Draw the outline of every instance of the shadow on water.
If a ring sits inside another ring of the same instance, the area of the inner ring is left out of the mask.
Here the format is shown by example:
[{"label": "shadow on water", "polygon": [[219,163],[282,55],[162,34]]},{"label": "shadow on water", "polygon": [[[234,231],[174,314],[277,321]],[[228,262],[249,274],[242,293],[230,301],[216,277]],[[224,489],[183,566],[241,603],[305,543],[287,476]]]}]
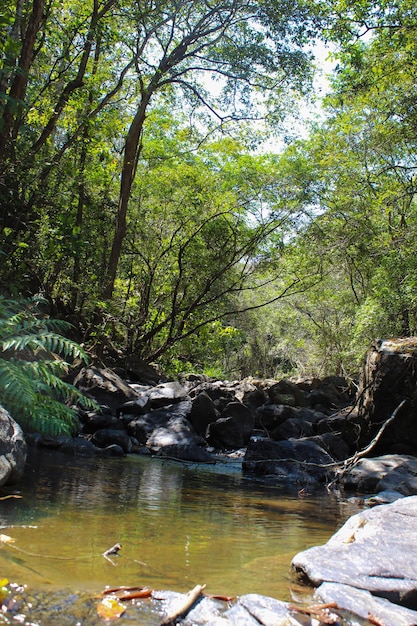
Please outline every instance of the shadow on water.
[{"label": "shadow on water", "polygon": [[[123,459],[79,459],[53,452],[31,450],[23,481],[13,491],[23,498],[0,501],[1,532],[13,538],[14,543],[3,543],[0,552],[1,576],[28,584],[33,588],[64,588],[98,590],[107,585],[147,585],[151,587],[185,591],[198,583],[206,583],[208,592],[229,595],[259,593],[285,600],[290,600],[289,573],[291,559],[297,552],[326,541],[352,512],[330,495],[289,495],[274,487],[267,487],[245,480],[238,467],[185,465],[156,458],[130,456]],[[102,553],[116,543],[122,544],[120,555],[106,559]]]}]

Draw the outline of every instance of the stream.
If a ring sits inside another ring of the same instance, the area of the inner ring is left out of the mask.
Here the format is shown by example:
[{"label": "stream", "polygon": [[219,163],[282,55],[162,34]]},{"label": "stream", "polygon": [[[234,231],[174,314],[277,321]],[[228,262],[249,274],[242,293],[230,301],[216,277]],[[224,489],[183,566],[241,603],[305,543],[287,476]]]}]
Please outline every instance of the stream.
[{"label": "stream", "polygon": [[[22,483],[3,489],[1,495],[18,495],[0,501],[1,532],[14,541],[3,540],[0,546],[0,576],[26,585],[33,591],[63,589],[97,592],[106,586],[137,585],[184,592],[198,583],[206,583],[208,592],[230,596],[257,593],[284,600],[291,600],[290,562],[295,554],[311,546],[324,543],[355,510],[353,505],[328,494],[285,493],[278,488],[255,483],[243,477],[238,463],[198,466],[148,457],[130,456],[120,459],[84,459],[46,450],[31,450]],[[104,557],[102,553],[118,542],[122,546],[117,556]]]}]

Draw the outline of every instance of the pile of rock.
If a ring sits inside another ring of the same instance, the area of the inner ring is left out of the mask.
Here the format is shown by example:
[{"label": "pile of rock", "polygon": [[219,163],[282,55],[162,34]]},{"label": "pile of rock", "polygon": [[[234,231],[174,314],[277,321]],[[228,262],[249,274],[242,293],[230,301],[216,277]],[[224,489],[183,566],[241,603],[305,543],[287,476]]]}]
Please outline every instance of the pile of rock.
[{"label": "pile of rock", "polygon": [[351,447],[343,440],[342,432],[347,419],[342,409],[352,402],[352,390],[343,378],[331,377],[321,380],[281,381],[248,379],[241,381],[213,381],[194,375],[178,380],[151,385],[125,381],[111,370],[89,367],[80,372],[74,382],[78,389],[97,401],[100,410],[81,414],[80,436],[75,439],[37,439],[44,445],[57,445],[74,453],[120,455],[128,453],[156,454],[193,462],[214,462],[219,454],[241,451],[244,472],[255,477],[288,483],[298,487],[326,480],[328,476],[327,466],[348,456]]}]

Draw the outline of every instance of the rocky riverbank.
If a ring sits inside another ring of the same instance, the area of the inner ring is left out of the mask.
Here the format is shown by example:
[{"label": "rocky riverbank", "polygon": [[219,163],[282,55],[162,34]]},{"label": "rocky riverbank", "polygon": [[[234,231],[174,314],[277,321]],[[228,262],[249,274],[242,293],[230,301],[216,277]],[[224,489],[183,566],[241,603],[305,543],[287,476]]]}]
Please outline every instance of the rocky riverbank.
[{"label": "rocky riverbank", "polygon": [[[73,381],[76,387],[97,401],[99,410],[79,414],[80,424],[78,436],[47,438],[35,435],[28,439],[32,445],[52,447],[74,455],[121,456],[128,454],[157,455],[189,463],[212,463],[241,459],[243,472],[248,479],[269,483],[305,494],[317,489],[336,489],[357,494],[369,506],[386,503],[353,516],[325,546],[313,548],[295,557],[292,564],[293,575],[317,587],[317,607],[292,605],[254,594],[226,602],[199,594],[181,624],[258,624],[273,625],[342,624],[351,626],[361,623],[388,626],[417,626],[417,561],[415,557],[417,504],[417,480],[415,401],[417,344],[398,340],[379,343],[371,348],[364,366],[358,390],[343,378],[330,376],[325,379],[214,381],[195,375],[185,376],[177,381],[166,381],[148,370],[146,377],[132,371],[122,377],[115,371],[94,367],[84,368]],[[159,592],[146,598],[152,612],[162,624],[160,616],[187,599],[176,594]],[[127,614],[138,609],[128,605]],[[14,468],[12,475],[19,476],[19,471]]]}]

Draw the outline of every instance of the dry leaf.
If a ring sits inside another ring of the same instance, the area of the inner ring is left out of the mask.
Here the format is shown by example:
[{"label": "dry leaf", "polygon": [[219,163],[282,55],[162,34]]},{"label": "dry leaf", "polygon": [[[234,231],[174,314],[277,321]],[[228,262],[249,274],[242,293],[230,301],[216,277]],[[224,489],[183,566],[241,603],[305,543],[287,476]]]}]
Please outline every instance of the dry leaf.
[{"label": "dry leaf", "polygon": [[107,620],[113,620],[117,619],[122,616],[126,609],[124,605],[119,602],[117,598],[106,597],[97,605],[97,612],[100,617]]}]

